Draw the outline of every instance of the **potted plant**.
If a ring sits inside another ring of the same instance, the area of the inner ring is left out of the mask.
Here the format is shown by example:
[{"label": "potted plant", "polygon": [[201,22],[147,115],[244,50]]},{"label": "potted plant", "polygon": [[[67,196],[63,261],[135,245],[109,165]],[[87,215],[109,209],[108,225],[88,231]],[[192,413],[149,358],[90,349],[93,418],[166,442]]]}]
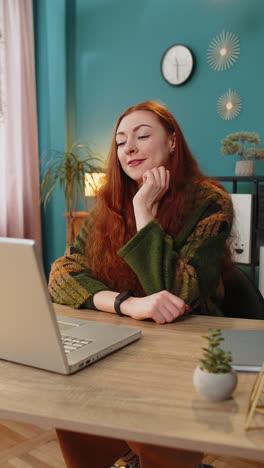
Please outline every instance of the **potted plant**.
[{"label": "potted plant", "polygon": [[[224,155],[238,154],[242,160],[236,162],[235,174],[238,176],[250,176],[254,175],[254,160],[260,159],[258,160],[264,159],[264,148],[259,148],[255,146],[260,144],[260,139],[259,135],[253,132],[248,132],[243,131],[234,133],[227,136],[221,141],[222,145],[221,150]],[[253,146],[248,149],[247,143]]]},{"label": "potted plant", "polygon": [[43,177],[41,185],[41,200],[44,204],[44,208],[54,193],[54,189],[58,184],[64,194],[67,223],[67,244],[71,244],[75,237],[76,232],[75,227],[75,222],[80,220],[84,212],[77,211],[78,207],[78,202],[81,195],[85,201],[85,173],[103,172],[99,164],[102,164],[102,159],[100,155],[94,152],[88,144],[74,143],[70,150],[65,152],[56,151],[52,150],[44,153],[41,159],[41,165]]},{"label": "potted plant", "polygon": [[206,399],[213,401],[221,401],[229,398],[237,385],[237,375],[231,366],[232,358],[231,353],[220,348],[220,344],[223,339],[220,329],[209,329],[207,335],[202,337],[208,340],[208,348],[202,348],[204,351],[204,357],[200,360],[200,364],[196,367],[193,378],[193,382],[196,390]]}]

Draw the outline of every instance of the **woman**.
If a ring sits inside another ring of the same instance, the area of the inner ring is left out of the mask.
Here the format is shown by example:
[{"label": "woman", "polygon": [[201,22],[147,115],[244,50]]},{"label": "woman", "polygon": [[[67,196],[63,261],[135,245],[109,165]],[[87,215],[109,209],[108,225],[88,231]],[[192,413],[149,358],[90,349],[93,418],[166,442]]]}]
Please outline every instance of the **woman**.
[{"label": "woman", "polygon": [[[151,319],[160,324],[170,323],[187,312],[209,315],[223,315],[220,308],[223,295],[222,276],[231,263],[227,241],[232,225],[233,211],[230,197],[218,183],[203,175],[189,149],[182,133],[175,119],[167,109],[158,103],[147,101],[130,108],[118,119],[109,154],[105,184],[98,194],[96,206],[86,221],[84,227],[66,256],[59,259],[52,266],[49,284],[49,291],[55,302],[77,308],[81,307],[129,316],[136,320]],[[129,443],[129,447],[139,453],[141,466],[145,468],[163,466],[172,467],[192,467],[199,461],[200,455],[187,452],[164,449],[157,447],[150,449],[138,444]],[[90,466],[81,464],[82,455],[76,465],[72,461],[76,455],[76,437],[86,450],[91,437],[58,431],[58,435],[70,467]],[[107,466],[106,459],[96,463],[97,468]],[[99,445],[107,444],[106,440],[96,438]],[[111,448],[119,443],[111,441]],[[79,453],[84,453],[79,446]]]}]

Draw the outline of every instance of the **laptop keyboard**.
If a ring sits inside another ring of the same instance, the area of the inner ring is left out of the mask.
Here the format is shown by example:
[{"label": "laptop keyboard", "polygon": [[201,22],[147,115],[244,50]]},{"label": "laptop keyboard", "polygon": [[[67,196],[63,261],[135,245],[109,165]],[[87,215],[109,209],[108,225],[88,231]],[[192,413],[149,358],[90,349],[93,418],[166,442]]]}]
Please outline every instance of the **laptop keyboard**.
[{"label": "laptop keyboard", "polygon": [[64,349],[66,353],[70,353],[71,352],[81,348],[93,342],[95,340],[92,340],[80,338],[70,336],[62,335],[62,342],[64,346]]}]

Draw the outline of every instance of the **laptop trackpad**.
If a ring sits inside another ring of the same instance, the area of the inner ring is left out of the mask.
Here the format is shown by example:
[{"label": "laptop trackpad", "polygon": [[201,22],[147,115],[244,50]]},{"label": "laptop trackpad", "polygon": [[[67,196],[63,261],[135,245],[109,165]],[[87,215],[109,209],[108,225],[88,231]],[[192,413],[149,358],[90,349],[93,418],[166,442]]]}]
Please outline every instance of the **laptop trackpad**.
[{"label": "laptop trackpad", "polygon": [[78,327],[79,325],[80,324],[75,324],[64,322],[57,321],[59,328],[60,332],[63,332],[72,328]]}]

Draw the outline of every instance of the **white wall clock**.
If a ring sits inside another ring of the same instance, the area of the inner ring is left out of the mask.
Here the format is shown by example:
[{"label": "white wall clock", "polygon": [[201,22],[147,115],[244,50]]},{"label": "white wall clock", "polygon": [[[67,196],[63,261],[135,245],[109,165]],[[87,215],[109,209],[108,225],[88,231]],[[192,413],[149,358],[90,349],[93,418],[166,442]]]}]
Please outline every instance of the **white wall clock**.
[{"label": "white wall clock", "polygon": [[168,48],[165,52],[161,60],[161,73],[163,77],[170,85],[177,86],[181,85],[187,82],[190,78],[194,70],[194,57],[189,47],[181,44],[177,44]]}]

